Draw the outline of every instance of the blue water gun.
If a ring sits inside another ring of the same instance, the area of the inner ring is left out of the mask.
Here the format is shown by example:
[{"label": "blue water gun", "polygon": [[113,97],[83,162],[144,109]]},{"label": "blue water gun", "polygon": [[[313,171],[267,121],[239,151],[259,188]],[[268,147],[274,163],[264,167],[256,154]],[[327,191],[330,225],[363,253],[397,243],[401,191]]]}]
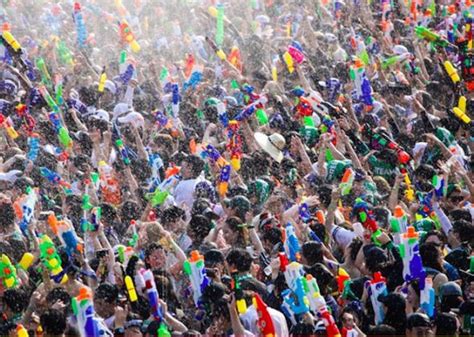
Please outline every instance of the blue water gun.
[{"label": "blue water gun", "polygon": [[400,252],[403,262],[403,279],[407,282],[417,279],[420,285],[420,289],[425,289],[425,283],[426,273],[424,269],[419,251],[419,234],[415,230],[414,226],[409,226],[406,233],[403,234],[401,238],[401,243],[399,247]]},{"label": "blue water gun", "polygon": [[295,233],[294,226],[289,223],[288,223],[285,229],[285,234],[286,238],[284,242],[285,251],[288,257],[291,261],[298,261],[300,257],[300,253],[301,249],[298,239]]},{"label": "blue water gun", "polygon": [[100,325],[93,306],[92,294],[90,294],[88,289],[84,287],[80,289],[79,295],[77,297],[73,297],[71,303],[74,314],[77,320],[77,323],[81,336],[93,337],[97,337],[101,336],[100,331]]},{"label": "blue water gun", "polygon": [[79,2],[75,2],[74,5],[74,12],[73,16],[76,27],[77,36],[77,40],[79,47],[79,48],[83,48],[85,45],[87,38],[87,32],[85,24],[82,13],[81,6]]},{"label": "blue water gun", "polygon": [[40,142],[38,135],[34,134],[32,134],[28,139],[28,145],[29,149],[27,155],[27,159],[33,162],[35,161],[39,154]]},{"label": "blue water gun", "polygon": [[201,82],[203,77],[201,72],[199,71],[194,71],[191,75],[189,79],[183,85],[183,92],[185,92],[188,88],[192,88],[194,90],[196,89],[198,84]]},{"label": "blue water gun", "polygon": [[308,207],[307,203],[304,202],[300,204],[298,209],[299,215],[299,217],[302,219],[300,220],[306,221],[310,219],[311,218],[311,214]]},{"label": "blue water gun", "polygon": [[431,318],[434,317],[435,311],[435,292],[433,287],[433,283],[432,279],[427,277],[425,280],[423,289],[420,288],[420,306],[423,311]]},{"label": "blue water gun", "polygon": [[67,182],[57,173],[45,167],[40,167],[40,171],[42,176],[46,178],[49,182],[55,185],[59,185],[67,189],[71,189],[71,185]]},{"label": "blue water gun", "polygon": [[124,84],[122,85],[127,85],[129,82],[133,77],[135,69],[134,68],[132,64],[129,64],[124,72],[119,75],[119,80]]},{"label": "blue water gun", "polygon": [[19,224],[19,226],[22,232],[26,237],[27,235],[28,225],[30,222],[34,214],[34,209],[38,198],[36,192],[33,188],[29,187],[27,189],[27,196],[25,200],[22,205],[22,218]]},{"label": "blue water gun", "polygon": [[366,75],[364,74],[361,85],[361,89],[362,95],[360,98],[365,105],[370,108],[373,107],[374,100],[372,96],[372,90],[369,79],[368,79]]},{"label": "blue water gun", "polygon": [[282,292],[284,302],[288,304],[292,312],[296,315],[304,314],[309,312],[309,302],[306,296],[304,285],[302,279],[304,277],[301,277],[296,280],[293,290],[286,290]]}]

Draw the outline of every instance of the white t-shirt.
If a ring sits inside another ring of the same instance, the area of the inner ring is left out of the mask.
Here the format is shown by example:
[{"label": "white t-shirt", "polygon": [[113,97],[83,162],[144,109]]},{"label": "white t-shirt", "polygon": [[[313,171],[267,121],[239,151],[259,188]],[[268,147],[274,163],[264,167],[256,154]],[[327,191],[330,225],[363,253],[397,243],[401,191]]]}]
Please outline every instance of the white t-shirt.
[{"label": "white t-shirt", "polygon": [[195,187],[199,180],[197,179],[190,179],[188,180],[184,180],[178,183],[173,193],[175,201],[178,206],[181,206],[183,202],[188,207],[186,208],[191,209],[194,201],[194,193]]},{"label": "white t-shirt", "polygon": [[[282,313],[272,308],[268,307],[267,309],[271,317],[274,326],[275,332],[275,337],[285,337],[289,336],[288,328],[285,317]],[[239,316],[245,329],[250,331],[257,336],[261,334],[257,325],[258,315],[256,310],[253,305],[248,307],[247,311],[243,314]]]},{"label": "white t-shirt", "polygon": [[349,245],[353,239],[357,236],[355,232],[346,229],[340,226],[334,225],[336,226],[333,226],[331,231],[331,235],[334,241],[341,247],[345,247]]}]

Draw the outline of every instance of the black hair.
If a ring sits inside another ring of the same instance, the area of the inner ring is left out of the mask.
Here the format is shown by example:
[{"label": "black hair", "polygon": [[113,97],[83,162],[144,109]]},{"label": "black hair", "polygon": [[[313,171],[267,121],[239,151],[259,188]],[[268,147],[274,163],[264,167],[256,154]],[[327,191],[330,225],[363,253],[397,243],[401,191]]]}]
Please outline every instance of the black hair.
[{"label": "black hair", "polygon": [[350,253],[350,257],[351,261],[355,261],[360,250],[362,248],[363,242],[359,237],[357,237],[353,239],[349,245]]},{"label": "black hair", "polygon": [[146,268],[150,269],[151,267],[149,263],[148,264],[148,259],[152,253],[156,250],[160,249],[164,249],[163,248],[162,246],[158,244],[153,242],[147,246],[144,252],[144,259],[146,267]]},{"label": "black hair", "polygon": [[273,245],[275,245],[282,242],[283,237],[282,232],[279,228],[273,227],[264,231],[262,237],[262,241],[267,241],[271,243]]},{"label": "black hair", "polygon": [[192,177],[197,177],[201,173],[204,168],[205,163],[204,162],[201,158],[195,155],[190,155],[183,159],[184,163],[185,162],[192,166],[191,167]]},{"label": "black hair", "polygon": [[204,240],[210,232],[212,223],[211,222],[208,218],[203,215],[194,215],[191,219],[188,226],[188,230],[192,231],[194,238],[195,236],[196,242],[200,242]]},{"label": "black hair", "polygon": [[65,314],[61,311],[56,309],[49,309],[40,316],[40,323],[43,329],[45,334],[51,336],[59,336],[63,334],[66,330],[67,326],[67,322]]},{"label": "black hair", "polygon": [[205,267],[211,267],[215,265],[215,264],[222,263],[222,265],[225,261],[225,258],[223,253],[219,250],[215,249],[212,249],[208,251],[204,254]]},{"label": "black hair", "polygon": [[14,314],[19,314],[25,311],[28,305],[28,296],[25,290],[14,288],[12,289],[8,289],[4,292],[3,297],[3,304],[9,308]]},{"label": "black hair", "polygon": [[317,263],[323,263],[324,257],[322,244],[318,242],[314,241],[308,241],[303,244],[302,249],[302,254],[305,258],[306,259],[309,266],[311,266]]},{"label": "black hair", "polygon": [[472,223],[465,220],[458,220],[453,222],[453,231],[458,234],[461,242],[469,242],[473,241],[474,237],[474,226]]},{"label": "black hair", "polygon": [[436,315],[435,323],[436,327],[436,335],[439,336],[455,336],[458,329],[457,327],[456,318],[455,316],[449,313],[443,313],[443,312]]},{"label": "black hair", "polygon": [[96,288],[95,293],[95,299],[102,299],[111,304],[113,304],[117,302],[119,294],[119,290],[115,284],[106,283],[102,283]]},{"label": "black hair", "polygon": [[250,270],[252,262],[252,258],[249,252],[244,249],[236,248],[237,249],[233,249],[227,254],[226,258],[226,262],[230,265],[234,265],[238,272],[247,272]]},{"label": "black hair", "polygon": [[432,268],[442,273],[446,273],[442,265],[442,257],[441,253],[436,244],[428,242],[430,243],[425,243],[420,246],[420,255],[424,266]]},{"label": "black hair", "polygon": [[6,229],[8,227],[13,225],[14,224],[15,214],[13,206],[10,202],[2,202],[0,205],[0,228]]},{"label": "black hair", "polygon": [[66,307],[65,307],[68,313],[69,312],[71,300],[71,297],[65,289],[61,288],[57,287],[59,288],[54,288],[47,294],[46,299],[47,303],[53,304],[58,301],[62,301]]},{"label": "black hair", "polygon": [[299,336],[303,337],[304,336],[309,336],[314,335],[315,331],[315,329],[313,325],[309,323],[307,323],[299,322],[291,328],[290,335],[295,337]]},{"label": "black hair", "polygon": [[366,335],[371,336],[393,336],[393,337],[397,336],[397,330],[393,327],[389,325],[385,324],[378,324],[380,325],[372,326]]},{"label": "black hair", "polygon": [[128,224],[133,220],[138,220],[141,216],[141,212],[142,210],[140,206],[136,201],[132,200],[126,200],[122,205],[120,211],[120,216],[123,223]]}]

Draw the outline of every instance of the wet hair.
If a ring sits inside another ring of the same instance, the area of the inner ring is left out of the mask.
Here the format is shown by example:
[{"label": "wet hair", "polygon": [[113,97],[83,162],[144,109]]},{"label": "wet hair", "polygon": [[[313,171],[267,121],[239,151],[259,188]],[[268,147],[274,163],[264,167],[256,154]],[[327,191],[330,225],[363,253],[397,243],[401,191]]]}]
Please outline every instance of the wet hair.
[{"label": "wet hair", "polygon": [[53,336],[59,336],[63,334],[66,330],[67,326],[67,322],[65,314],[61,311],[56,309],[49,309],[40,316],[40,323],[46,335]]},{"label": "wet hair", "polygon": [[363,245],[363,241],[358,237],[357,237],[353,239],[349,245],[350,253],[350,257],[351,261],[355,261],[359,252]]},{"label": "wet hair", "polygon": [[135,201],[131,200],[126,200],[122,205],[120,211],[120,216],[123,223],[128,224],[133,220],[140,219],[141,215],[141,210],[142,210],[139,204]]},{"label": "wet hair", "polygon": [[442,258],[441,253],[437,246],[433,243],[427,243],[420,245],[420,255],[424,266],[432,268],[442,273],[446,273],[442,265]]},{"label": "wet hair", "polygon": [[118,299],[119,294],[119,290],[115,284],[106,283],[102,283],[96,288],[95,293],[95,299],[102,299],[111,304],[112,305],[116,303]]},{"label": "wet hair", "polygon": [[238,234],[237,244],[241,246],[246,247],[249,241],[249,232],[247,227],[245,223],[238,217],[233,216],[226,219],[226,223],[232,231],[233,232]]},{"label": "wet hair", "polygon": [[250,270],[252,262],[253,261],[251,256],[249,252],[244,249],[236,248],[238,249],[233,249],[228,253],[226,257],[226,262],[230,265],[234,265],[238,272],[247,272]]},{"label": "wet hair", "polygon": [[14,314],[19,314],[25,311],[28,305],[28,295],[24,290],[16,288],[8,289],[4,292],[2,300],[4,305],[10,309]]},{"label": "wet hair", "polygon": [[188,226],[188,230],[192,231],[192,232],[196,238],[195,242],[199,242],[204,240],[209,234],[211,230],[212,221],[203,215],[194,215],[191,219]]},{"label": "wet hair", "polygon": [[201,173],[204,168],[204,161],[199,157],[195,155],[191,155],[183,159],[183,162],[188,163],[191,167],[192,176],[195,177],[196,177]]},{"label": "wet hair", "polygon": [[144,258],[145,264],[147,269],[151,268],[151,267],[148,262],[148,260],[150,256],[154,251],[159,249],[163,249],[163,247],[162,246],[158,244],[153,242],[147,246],[144,252]]},{"label": "wet hair", "polygon": [[13,206],[10,202],[3,202],[0,206],[0,228],[4,228],[4,229],[14,224],[15,214]]},{"label": "wet hair", "polygon": [[70,306],[71,301],[71,297],[65,289],[61,288],[54,288],[47,294],[46,299],[47,303],[53,304],[58,301],[62,301],[65,304],[67,312],[71,311],[70,310],[71,304]]},{"label": "wet hair", "polygon": [[283,236],[281,230],[278,228],[273,227],[268,229],[263,232],[262,239],[263,241],[267,241],[271,243],[273,245],[275,245],[282,242]]},{"label": "wet hair", "polygon": [[324,257],[323,253],[322,244],[315,241],[310,241],[305,243],[304,243],[302,247],[302,254],[305,258],[307,261],[309,266],[311,266],[317,263],[323,263],[323,259]]}]

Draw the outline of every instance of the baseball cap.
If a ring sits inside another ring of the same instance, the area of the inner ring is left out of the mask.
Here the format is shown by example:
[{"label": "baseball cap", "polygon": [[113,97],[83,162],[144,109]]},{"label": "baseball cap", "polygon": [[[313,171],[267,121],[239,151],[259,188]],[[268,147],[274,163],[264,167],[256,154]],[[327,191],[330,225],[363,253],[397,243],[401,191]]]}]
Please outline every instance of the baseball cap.
[{"label": "baseball cap", "polygon": [[412,313],[414,314],[410,314],[407,318],[407,328],[410,329],[421,327],[431,327],[431,323],[429,318],[426,314],[418,313]]},{"label": "baseball cap", "polygon": [[461,287],[455,282],[451,281],[444,284],[440,287],[439,294],[441,298],[447,296],[462,296],[462,291]]}]

